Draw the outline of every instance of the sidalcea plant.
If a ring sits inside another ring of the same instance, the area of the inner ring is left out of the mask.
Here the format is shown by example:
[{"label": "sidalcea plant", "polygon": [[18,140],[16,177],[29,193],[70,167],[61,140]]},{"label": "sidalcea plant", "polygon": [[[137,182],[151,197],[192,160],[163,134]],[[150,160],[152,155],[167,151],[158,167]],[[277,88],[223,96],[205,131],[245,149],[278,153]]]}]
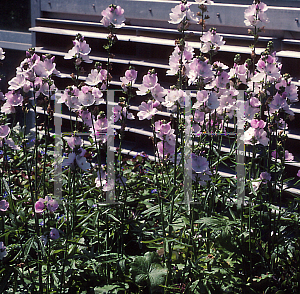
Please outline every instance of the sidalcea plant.
[{"label": "sidalcea plant", "polygon": [[[152,68],[143,76],[141,85],[137,84],[138,72],[131,66],[120,76],[122,96],[117,103],[109,104],[111,72],[110,51],[117,39],[115,29],[125,26],[124,9],[114,4],[102,11],[101,24],[108,28],[108,61],[105,69],[97,62],[82,82],[85,63],[93,63],[89,55],[91,48],[82,35],[78,34],[64,59],[73,61],[76,74],[71,75],[72,83],[63,90],[57,102],[65,104],[70,112],[71,134],[62,138],[63,159],[54,158],[53,138],[50,132],[51,106],[50,102],[56,91],[52,75],[59,75],[54,57],[47,55],[39,56],[32,48],[26,53],[26,57],[17,69],[16,76],[9,81],[9,92],[1,94],[0,141],[0,193],[0,293],[92,293],[96,292],[133,293],[263,293],[299,292],[298,276],[299,246],[299,198],[285,198],[285,162],[295,160],[286,143],[287,121],[294,119],[291,104],[298,101],[297,89],[289,75],[280,73],[282,68],[270,43],[259,58],[255,54],[255,47],[263,24],[267,23],[267,5],[257,0],[245,12],[245,24],[251,27],[254,43],[251,58],[242,63],[240,56],[236,56],[232,67],[215,60],[218,51],[225,41],[213,28],[205,32],[205,21],[209,19],[207,6],[214,2],[197,0],[199,14],[192,13],[190,2],[182,1],[171,10],[169,22],[177,26],[182,38],[176,41],[166,74],[174,77],[174,85],[167,89],[161,86],[158,75]],[[128,120],[149,121],[152,132],[153,159],[143,152],[134,157],[122,154]],[[190,21],[201,25],[200,52],[196,53],[186,40]],[[24,122],[32,112],[35,123],[33,132],[16,123],[16,113],[21,107],[24,112]],[[220,169],[225,166],[234,170],[237,164],[244,166],[244,177],[223,177]],[[130,100],[137,96],[146,97],[137,108],[130,108]],[[116,146],[109,146],[111,126],[118,140]],[[52,182],[57,181],[58,167],[61,187],[58,196]],[[109,149],[116,150],[113,160],[107,158]],[[161,111],[167,112],[170,119],[160,119]],[[111,177],[110,164],[114,166],[115,177]],[[106,201],[111,192],[115,195],[111,202]],[[0,59],[4,60],[4,52],[0,48]],[[241,151],[244,162],[237,161]],[[44,119],[40,125],[39,115]],[[103,105],[112,108],[110,112]]]}]

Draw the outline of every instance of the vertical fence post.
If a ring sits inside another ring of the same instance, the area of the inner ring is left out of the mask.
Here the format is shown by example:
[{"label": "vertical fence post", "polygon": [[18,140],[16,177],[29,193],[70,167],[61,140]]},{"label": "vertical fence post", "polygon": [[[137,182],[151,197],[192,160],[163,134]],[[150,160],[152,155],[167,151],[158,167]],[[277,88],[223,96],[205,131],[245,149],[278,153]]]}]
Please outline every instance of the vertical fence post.
[{"label": "vertical fence post", "polygon": [[192,117],[191,112],[191,91],[186,91],[185,106],[185,135],[184,158],[184,162],[183,160],[184,168],[184,183],[183,181],[184,189],[184,202],[187,208],[188,214],[190,213],[190,207],[192,200],[192,170],[191,149],[191,121]]},{"label": "vertical fence post", "polygon": [[107,136],[107,163],[106,161],[107,167],[107,183],[108,187],[110,187],[108,191],[106,193],[106,203],[115,203],[115,165],[114,138],[114,100],[115,90],[107,90],[107,119],[108,123]]},{"label": "vertical fence post", "polygon": [[241,137],[244,133],[244,116],[245,118],[244,111],[244,90],[239,90],[239,94],[237,98],[238,107],[237,110],[237,143],[236,166],[237,189],[237,207],[240,208],[243,206],[245,197],[245,148],[244,142],[245,141],[241,140]]},{"label": "vertical fence post", "polygon": [[61,160],[62,154],[62,148],[61,129],[62,123],[61,110],[62,106],[58,102],[57,95],[55,95],[54,102],[55,100],[54,109],[54,115],[55,137],[55,142],[54,157],[56,165],[55,164],[54,181],[54,194],[55,198],[60,199],[62,198],[62,182],[61,178],[62,168]]}]

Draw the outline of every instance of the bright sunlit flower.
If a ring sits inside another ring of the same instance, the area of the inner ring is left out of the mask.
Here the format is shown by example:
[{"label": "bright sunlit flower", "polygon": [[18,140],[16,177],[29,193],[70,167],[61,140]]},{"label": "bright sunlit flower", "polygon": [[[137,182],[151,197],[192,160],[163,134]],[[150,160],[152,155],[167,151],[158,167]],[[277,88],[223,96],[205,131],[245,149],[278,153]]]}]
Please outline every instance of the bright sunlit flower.
[{"label": "bright sunlit flower", "polygon": [[101,14],[103,17],[100,23],[107,27],[111,25],[117,28],[121,28],[121,27],[125,26],[125,24],[124,9],[123,9],[119,6],[117,6],[113,4],[111,4],[111,5],[101,12]]}]

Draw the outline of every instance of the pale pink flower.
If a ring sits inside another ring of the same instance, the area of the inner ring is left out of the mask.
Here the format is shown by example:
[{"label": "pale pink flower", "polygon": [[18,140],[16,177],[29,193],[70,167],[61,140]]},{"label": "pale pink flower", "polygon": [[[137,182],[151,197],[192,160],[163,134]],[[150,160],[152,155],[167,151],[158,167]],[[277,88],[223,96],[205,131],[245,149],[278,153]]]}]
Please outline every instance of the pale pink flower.
[{"label": "pale pink flower", "polygon": [[23,101],[23,96],[19,93],[17,93],[13,91],[9,91],[9,92],[5,94],[5,96],[7,100],[6,100],[7,102],[6,103],[10,104],[12,106],[21,106]]},{"label": "pale pink flower", "polygon": [[239,81],[245,84],[247,84],[247,82],[248,68],[246,63],[239,65],[235,64],[233,68],[230,70],[229,74],[231,78],[235,77],[239,79]]},{"label": "pale pink flower", "polygon": [[125,26],[125,24],[124,9],[123,9],[119,6],[118,6],[111,4],[111,5],[101,12],[101,14],[103,17],[100,23],[106,27],[110,26],[111,25],[117,28],[121,28],[121,27]]},{"label": "pale pink flower", "polygon": [[94,128],[90,128],[91,135],[95,140],[100,141],[103,145],[107,140],[107,135],[108,123],[107,118],[99,118],[95,121],[94,126]]},{"label": "pale pink flower", "polygon": [[285,160],[288,161],[293,161],[294,159],[294,157],[292,153],[291,153],[287,150],[285,150]]},{"label": "pale pink flower", "polygon": [[169,23],[174,24],[178,24],[184,20],[194,22],[198,22],[199,20],[199,18],[195,16],[193,12],[190,9],[190,4],[186,4],[182,3],[171,9],[171,10]]},{"label": "pale pink flower", "polygon": [[91,114],[88,110],[84,110],[80,109],[79,112],[79,116],[80,114],[82,121],[83,119],[84,124],[88,126],[88,127],[92,127],[92,119]]},{"label": "pale pink flower", "polygon": [[194,121],[200,124],[201,126],[204,122],[205,118],[205,113],[200,111],[197,109],[194,114]]},{"label": "pale pink flower", "polygon": [[68,158],[65,158],[62,163],[62,166],[69,166],[72,168],[70,169],[75,169],[76,165],[82,169],[82,170],[87,171],[91,167],[90,163],[87,162],[85,157],[84,156],[86,152],[83,148],[79,148],[80,155],[73,152],[69,154]]},{"label": "pale pink flower", "polygon": [[168,142],[164,141],[161,141],[157,143],[157,148],[160,159],[161,158],[165,157],[169,155],[173,155],[175,152],[175,147],[174,145],[170,145]]},{"label": "pale pink flower", "polygon": [[9,207],[9,203],[4,199],[0,201],[0,211],[2,212],[7,211],[7,210]]},{"label": "pale pink flower", "polygon": [[58,75],[61,73],[55,69],[56,65],[54,62],[55,58],[54,56],[51,58],[45,58],[44,61],[40,61],[36,63],[33,67],[35,74],[39,77],[44,77],[44,78],[48,77],[53,74]]},{"label": "pale pink flower", "polygon": [[86,77],[86,81],[85,81],[87,85],[94,86],[98,85],[99,83],[103,81],[103,75],[100,74],[97,69],[93,69],[92,69],[90,74],[89,72],[87,79]]},{"label": "pale pink flower", "polygon": [[134,84],[137,77],[138,72],[136,70],[132,69],[128,69],[127,71],[126,69],[125,76],[120,78],[121,82],[125,85],[131,84],[131,86]]},{"label": "pale pink flower", "polygon": [[253,128],[260,128],[262,129],[266,126],[266,122],[262,120],[252,119],[250,123]]},{"label": "pale pink flower", "polygon": [[189,82],[188,80],[189,85],[193,84],[198,81],[197,80],[201,78],[205,81],[210,80],[213,76],[212,66],[207,62],[209,61],[203,61],[197,58],[194,58],[191,63],[186,65],[186,74],[189,80]]},{"label": "pale pink flower", "polygon": [[51,213],[52,211],[52,213],[56,211],[58,207],[58,203],[55,199],[51,199],[47,201],[47,208]]},{"label": "pale pink flower", "polygon": [[114,106],[114,122],[116,122],[120,119],[121,119],[122,115],[125,119],[126,116],[126,118],[131,120],[135,119],[134,115],[132,113],[128,112],[127,111],[126,107],[123,107],[119,105],[115,105],[117,106]]},{"label": "pale pink flower", "polygon": [[73,136],[69,137],[66,137],[64,138],[67,142],[70,148],[74,149],[77,145],[78,148],[82,143],[82,139],[78,136],[71,135]]},{"label": "pale pink flower", "polygon": [[16,77],[12,78],[8,83],[10,85],[8,89],[11,90],[18,90],[22,88],[26,83],[26,80],[24,75],[22,74],[17,74]]},{"label": "pale pink flower", "polygon": [[5,125],[0,125],[0,138],[4,138],[7,137],[10,132],[10,130],[9,126]]},{"label": "pale pink flower", "polygon": [[[93,105],[95,102],[95,98],[91,91],[83,91],[83,89],[80,90],[82,91],[79,91],[78,99],[82,106],[87,106],[85,107]],[[83,86],[82,88],[84,88]]]},{"label": "pale pink flower", "polygon": [[267,138],[267,132],[262,129],[258,129],[260,128],[256,129],[255,130],[255,140],[257,141],[256,144],[262,144],[263,146],[267,146],[269,142],[269,138]]},{"label": "pale pink flower", "polygon": [[153,98],[157,101],[161,102],[165,102],[164,101],[163,97],[165,97],[167,93],[167,90],[166,90],[161,86],[160,85],[158,82],[151,90],[151,94]]},{"label": "pale pink flower", "polygon": [[298,170],[297,175],[299,178],[300,176],[300,170]]},{"label": "pale pink flower", "polygon": [[167,72],[167,75],[173,75],[177,74],[179,69],[180,69],[181,64],[184,65],[188,62],[192,60],[194,53],[194,48],[190,46],[189,47],[187,41],[186,43],[183,51],[182,53],[177,44],[172,54],[170,55],[169,60],[169,64],[170,68]]},{"label": "pale pink flower", "polygon": [[150,119],[157,113],[157,109],[153,107],[153,102],[154,101],[150,100],[146,103],[144,102],[143,101],[139,107],[139,113],[138,111],[137,115],[139,118],[139,120]]},{"label": "pale pink flower", "polygon": [[140,95],[145,95],[150,89],[150,91],[157,85],[158,81],[157,75],[155,72],[154,74],[149,72],[148,73],[147,75],[144,75],[142,85],[138,87],[139,91],[137,91],[137,94]]},{"label": "pale pink flower", "polygon": [[267,181],[271,181],[271,175],[267,172],[263,172],[260,174],[260,178],[263,182],[264,183]]},{"label": "pale pink flower", "polygon": [[253,4],[248,7],[245,11],[244,14],[245,20],[244,22],[246,26],[254,26],[259,27],[263,24],[269,22],[269,21],[265,13],[266,12],[268,8],[266,4],[262,2],[258,3],[260,4]]},{"label": "pale pink flower", "polygon": [[42,198],[40,198],[35,204],[35,212],[37,213],[41,213],[43,212],[45,207],[44,202],[46,201]]},{"label": "pale pink flower", "polygon": [[[90,60],[88,54],[90,53],[91,49],[84,39],[84,37],[79,38],[81,39],[77,39],[73,40],[73,48],[69,50],[67,54],[64,57],[64,59],[71,59],[75,58],[76,60],[79,59],[84,62],[88,63],[92,63],[92,60]],[[77,61],[78,63],[80,62],[78,61]]]},{"label": "pale pink flower", "polygon": [[204,53],[208,53],[210,51],[215,51],[219,50],[220,46],[224,45],[225,43],[222,36],[216,33],[216,30],[212,28],[208,31],[200,38],[201,44],[200,50]]},{"label": "pale pink flower", "polygon": [[276,94],[273,98],[270,104],[269,103],[270,112],[273,113],[278,110],[282,109],[286,109],[288,106],[286,99],[285,99],[278,93],[276,93]]}]

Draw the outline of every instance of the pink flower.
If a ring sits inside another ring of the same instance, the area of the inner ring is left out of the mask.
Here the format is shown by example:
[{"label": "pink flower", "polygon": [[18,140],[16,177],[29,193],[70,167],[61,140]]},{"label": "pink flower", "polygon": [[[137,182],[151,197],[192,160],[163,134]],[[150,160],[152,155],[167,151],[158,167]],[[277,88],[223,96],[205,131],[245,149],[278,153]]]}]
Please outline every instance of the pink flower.
[{"label": "pink flower", "polygon": [[90,128],[91,136],[94,137],[95,140],[100,141],[103,145],[107,140],[107,133],[108,123],[107,118],[98,118],[95,122],[94,124],[94,128]]},{"label": "pink flower", "polygon": [[19,93],[17,93],[13,91],[9,91],[9,92],[5,94],[5,98],[6,96],[7,101],[6,103],[10,104],[12,106],[21,106],[23,101],[23,96]]},{"label": "pink flower", "polygon": [[6,212],[9,207],[9,203],[4,199],[5,200],[1,200],[0,203],[0,211],[4,212],[5,210]]},{"label": "pink flower", "polygon": [[50,232],[49,234],[51,239],[54,240],[56,240],[60,237],[59,232],[56,228],[53,228]]},{"label": "pink flower", "polygon": [[70,148],[74,149],[77,145],[79,147],[81,145],[82,141],[82,139],[78,136],[71,135],[73,136],[69,137],[65,137],[65,139],[67,142]]},{"label": "pink flower", "polygon": [[10,130],[9,126],[5,125],[0,125],[0,138],[4,138],[7,137],[10,132]]},{"label": "pink flower", "polygon": [[135,118],[133,114],[128,112],[127,111],[126,107],[123,107],[119,105],[118,105],[114,107],[114,122],[116,122],[120,119],[121,119],[122,116],[127,118],[131,120]]},{"label": "pink flower", "polygon": [[263,129],[266,125],[266,122],[262,120],[252,119],[251,122],[251,126],[254,128],[259,128]]},{"label": "pink flower", "polygon": [[171,108],[178,102],[181,107],[184,107],[185,97],[186,99],[186,94],[183,90],[179,89],[170,89],[168,91],[164,102],[162,102],[162,105],[168,108]]},{"label": "pink flower", "polygon": [[184,20],[188,21],[197,22],[199,21],[199,18],[195,17],[194,13],[189,9],[190,5],[191,4],[186,4],[182,3],[171,9],[171,10],[169,23],[174,24],[178,24]]},{"label": "pink flower", "polygon": [[266,15],[265,16],[265,12],[268,9],[266,4],[262,2],[258,3],[260,4],[253,4],[246,9],[244,13],[245,20],[244,22],[246,26],[254,26],[259,27],[262,25],[260,24],[266,23],[269,21]]},{"label": "pink flower", "polygon": [[84,92],[83,89],[80,91],[79,92],[78,98],[79,102],[83,105],[81,106],[85,106],[87,107],[93,105],[95,102],[95,98],[91,91],[88,91]]},{"label": "pink flower", "polygon": [[56,65],[54,62],[55,57],[54,56],[51,58],[45,58],[44,61],[41,61],[41,60],[34,65],[33,68],[36,75],[37,76],[46,78],[53,74],[58,75],[61,73],[55,69]]},{"label": "pink flower", "polygon": [[[291,153],[287,150],[285,150],[285,160],[288,161],[293,161],[294,159],[294,157],[292,153]],[[280,158],[280,157],[279,153],[278,155],[275,149],[271,154],[273,158]]]},{"label": "pink flower", "polygon": [[22,88],[26,83],[25,75],[21,74],[17,74],[16,77],[12,78],[8,83],[10,85],[8,89],[11,90],[18,90]]},{"label": "pink flower", "polygon": [[138,111],[137,115],[139,118],[139,120],[150,119],[157,113],[157,109],[153,107],[153,102],[154,101],[150,100],[146,103],[144,102],[143,101],[139,107],[139,113]]},{"label": "pink flower", "polygon": [[92,127],[92,121],[91,114],[88,110],[84,110],[80,109],[79,112],[79,116],[80,114],[82,121],[83,119],[84,124],[88,126],[88,127]]},{"label": "pink flower", "polygon": [[293,161],[294,159],[294,157],[292,153],[291,153],[287,150],[285,150],[285,160],[288,161]]},{"label": "pink flower", "polygon": [[263,183],[267,181],[271,181],[271,175],[267,172],[263,172],[260,174],[260,178],[263,182]]},{"label": "pink flower", "polygon": [[158,82],[151,90],[151,94],[153,98],[157,101],[162,102],[164,101],[163,97],[167,94],[167,92],[163,87],[162,88]]},{"label": "pink flower", "polygon": [[177,74],[181,64],[185,65],[185,64],[193,58],[194,52],[194,48],[187,45],[189,44],[186,43],[184,48],[183,53],[180,49],[178,45],[177,44],[172,54],[170,55],[169,60],[169,64],[170,68],[167,72],[167,75],[173,75]]},{"label": "pink flower", "polygon": [[189,85],[193,84],[198,81],[197,80],[201,78],[205,81],[210,80],[213,76],[212,66],[207,62],[209,61],[203,61],[197,58],[194,58],[191,63],[186,65],[186,74],[189,80],[189,82],[188,80]]},{"label": "pink flower", "polygon": [[44,202],[46,201],[42,198],[40,198],[35,204],[35,212],[37,213],[41,213],[43,212],[45,207]]},{"label": "pink flower", "polygon": [[91,86],[95,86],[99,84],[101,82],[106,81],[107,76],[107,72],[104,68],[103,70],[101,69],[99,73],[97,69],[92,69],[90,74],[89,72],[87,79],[86,77],[86,84]]},{"label": "pink flower", "polygon": [[171,145],[165,141],[161,141],[157,143],[157,148],[159,155],[160,159],[161,158],[165,157],[169,155],[173,155],[175,152],[175,146],[173,145]]},{"label": "pink flower", "polygon": [[111,5],[101,12],[101,14],[103,17],[100,23],[106,27],[110,26],[110,25],[117,28],[120,28],[126,25],[123,23],[125,22],[124,11],[120,6],[118,6],[111,4]]},{"label": "pink flower", "polygon": [[50,199],[52,200],[48,200],[47,203],[47,208],[50,212],[54,212],[56,211],[58,207],[58,202],[54,199]]},{"label": "pink flower", "polygon": [[223,41],[223,37],[221,35],[217,34],[215,29],[212,28],[204,34],[200,39],[201,43],[201,49],[200,47],[201,52],[206,53],[207,53],[210,51],[215,51],[219,50],[220,46],[224,45],[225,43],[225,41]]},{"label": "pink flower", "polygon": [[286,108],[288,105],[286,99],[285,99],[278,93],[276,93],[276,94],[273,98],[272,102],[269,105],[271,113],[272,113],[277,110]]},{"label": "pink flower", "polygon": [[76,60],[77,65],[79,65],[81,61],[88,63],[92,63],[92,60],[90,60],[88,54],[90,53],[91,49],[84,39],[85,38],[80,35],[77,35],[75,40],[73,40],[73,48],[69,50],[67,54],[64,57],[64,59],[71,59],[75,58]]},{"label": "pink flower", "polygon": [[157,74],[155,73],[148,72],[148,74],[143,76],[143,81],[142,85],[138,87],[139,91],[137,91],[137,94],[140,95],[144,95],[150,90],[151,90],[157,85],[158,81]]},{"label": "pink flower", "polygon": [[68,158],[65,158],[62,163],[62,166],[69,166],[72,168],[70,169],[75,169],[76,165],[83,170],[86,171],[92,166],[89,165],[91,164],[87,162],[85,157],[84,156],[86,152],[83,148],[79,148],[80,155],[73,152],[69,154]]},{"label": "pink flower", "polygon": [[194,121],[196,122],[201,124],[199,125],[203,125],[205,118],[205,113],[203,112],[201,112],[197,109],[194,114]]},{"label": "pink flower", "polygon": [[297,175],[299,178],[300,176],[300,170],[298,170]]}]

